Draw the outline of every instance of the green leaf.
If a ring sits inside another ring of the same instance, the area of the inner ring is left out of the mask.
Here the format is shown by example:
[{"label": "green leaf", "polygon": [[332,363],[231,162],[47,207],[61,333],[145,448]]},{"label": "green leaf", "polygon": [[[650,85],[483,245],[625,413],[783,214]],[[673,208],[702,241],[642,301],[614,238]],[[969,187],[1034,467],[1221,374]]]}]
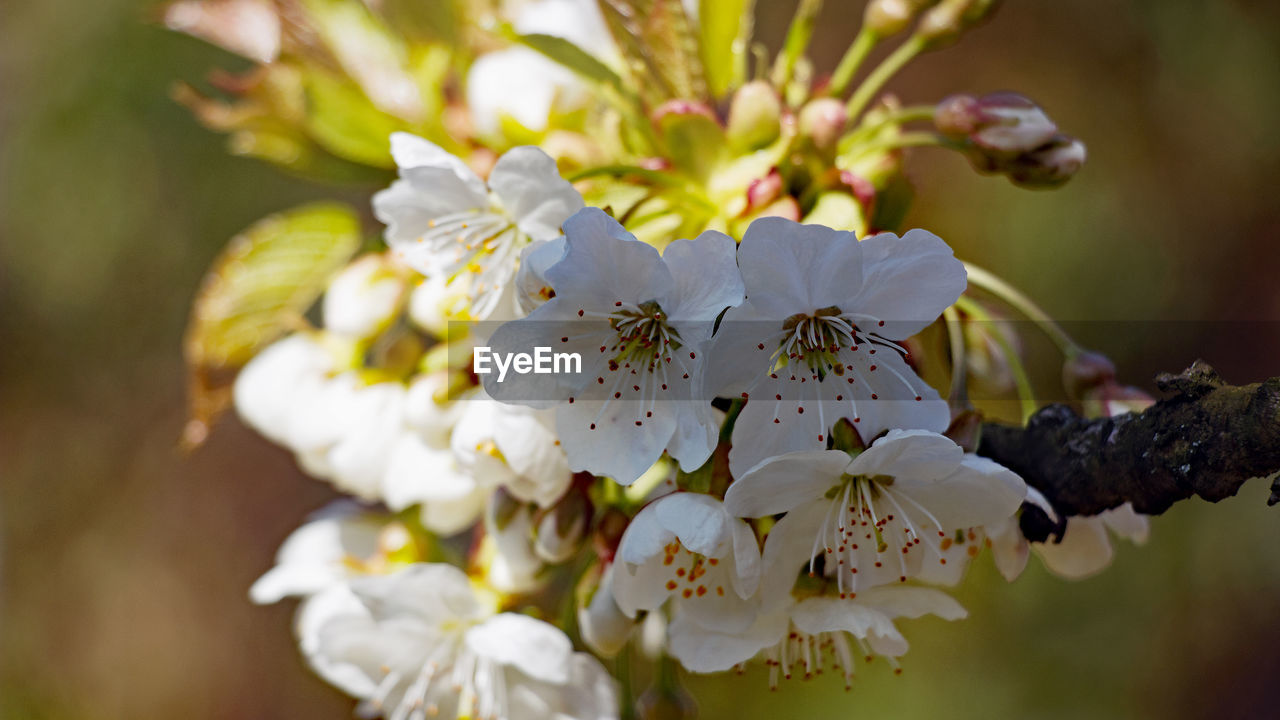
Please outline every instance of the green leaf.
[{"label": "green leaf", "polygon": [[671,99],[701,99],[706,97],[706,81],[691,23],[680,0],[598,0],[603,16],[630,69],[638,75],[640,92],[652,106]]},{"label": "green leaf", "polygon": [[754,0],[699,0],[699,50],[711,96],[719,98],[745,81],[746,73],[746,59],[753,28],[754,12]]},{"label": "green leaf", "polygon": [[192,447],[203,441],[213,420],[227,406],[233,374],[265,346],[301,323],[303,314],[319,298],[332,275],[344,265],[360,247],[361,237],[358,216],[349,206],[333,203],[317,203],[269,216],[232,239],[207,272],[193,305],[184,340],[184,351],[190,378],[189,408],[191,418],[184,434],[185,444]]},{"label": "green leaf", "polygon": [[509,25],[503,29],[505,35],[511,40],[528,47],[582,76],[586,80],[608,86],[625,94],[625,88],[622,78],[600,60],[567,39],[545,34],[518,34]]},{"label": "green leaf", "polygon": [[325,150],[343,159],[374,167],[391,168],[395,165],[390,154],[389,137],[393,132],[412,129],[410,125],[376,108],[358,87],[344,78],[318,69],[307,74],[305,83],[308,106],[305,127],[310,137]]}]

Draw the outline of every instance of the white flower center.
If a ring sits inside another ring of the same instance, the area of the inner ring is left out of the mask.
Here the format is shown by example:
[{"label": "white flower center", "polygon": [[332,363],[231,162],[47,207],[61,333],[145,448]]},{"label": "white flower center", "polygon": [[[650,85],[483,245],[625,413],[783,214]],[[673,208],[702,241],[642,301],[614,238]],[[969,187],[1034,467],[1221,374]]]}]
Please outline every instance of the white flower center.
[{"label": "white flower center", "polygon": [[[610,358],[603,374],[597,377],[597,384],[610,386],[595,420],[588,426],[592,431],[613,400],[639,401],[635,426],[643,426],[645,420],[653,416],[653,409],[660,395],[669,393],[673,378],[668,377],[668,368],[675,352],[680,350],[683,344],[678,332],[668,324],[668,317],[657,301],[648,301],[638,304],[617,300],[612,311],[602,313],[578,309],[578,317],[592,317],[608,321],[610,329],[599,347],[599,352]],[[682,383],[689,380],[689,375],[680,369]],[[691,352],[690,359],[697,357]]]},{"label": "white flower center", "polygon": [[943,565],[947,562],[937,543],[946,539],[946,534],[938,520],[924,507],[908,495],[893,490],[893,478],[885,476],[846,476],[825,495],[829,500],[829,507],[814,542],[809,568],[810,576],[816,575],[820,547],[824,552],[821,558],[824,574],[835,577],[840,598],[854,598],[860,585],[878,582],[860,583],[859,571],[883,578],[898,570],[898,580],[903,583],[911,573],[907,568],[907,561],[914,559],[911,553],[921,553],[921,545],[934,553]]},{"label": "white flower center", "polygon": [[494,290],[506,284],[513,273],[520,249],[528,242],[509,217],[499,211],[475,209],[441,216],[428,222],[429,229],[419,240],[449,260],[443,270],[451,279],[465,269],[477,274],[474,293],[479,294]]}]

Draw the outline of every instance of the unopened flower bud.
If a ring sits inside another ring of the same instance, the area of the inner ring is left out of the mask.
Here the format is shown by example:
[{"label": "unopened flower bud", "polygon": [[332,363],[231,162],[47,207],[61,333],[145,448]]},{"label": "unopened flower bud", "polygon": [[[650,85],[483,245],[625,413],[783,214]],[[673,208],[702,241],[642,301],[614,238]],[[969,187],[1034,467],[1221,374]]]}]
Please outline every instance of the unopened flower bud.
[{"label": "unopened flower bud", "polygon": [[954,41],[963,32],[987,18],[994,10],[998,4],[998,0],[943,0],[925,13],[917,29],[917,35],[926,42],[931,48]]},{"label": "unopened flower bud", "polygon": [[491,495],[485,514],[485,528],[488,535],[489,556],[484,564],[486,581],[498,591],[516,593],[531,592],[539,586],[543,563],[535,554],[532,547],[533,507],[520,503],[504,489],[500,488]]},{"label": "unopened flower bud", "polygon": [[843,133],[848,120],[848,114],[844,103],[840,99],[827,97],[813,100],[802,108],[799,115],[799,130],[801,135],[810,139],[815,147],[821,150],[832,150]]},{"label": "unopened flower bud", "polygon": [[1060,186],[1069,180],[1084,164],[1087,154],[1084,143],[1070,136],[1062,134],[1056,136],[1047,144],[1036,150],[1018,157],[1009,164],[1007,171],[1010,178],[1016,185],[1032,188],[1048,188]]},{"label": "unopened flower bud", "polygon": [[871,0],[867,5],[864,12],[863,27],[880,38],[891,36],[907,29],[918,14],[932,3],[928,0]]},{"label": "unopened flower bud", "polygon": [[467,276],[461,275],[452,282],[446,280],[443,274],[435,274],[425,279],[411,291],[408,306],[408,316],[416,326],[438,338],[446,337],[450,321],[468,320],[467,310],[470,294],[470,282]]},{"label": "unopened flower bud", "polygon": [[577,619],[583,641],[591,650],[604,657],[613,657],[624,647],[631,636],[636,620],[628,616],[618,607],[613,590],[614,564],[609,564],[602,569],[598,564],[585,574],[577,589],[578,602]]},{"label": "unopened flower bud", "polygon": [[781,196],[783,188],[783,179],[776,169],[772,169],[766,176],[752,180],[747,189],[747,212],[759,209],[775,201]]},{"label": "unopened flower bud", "polygon": [[1115,382],[1116,370],[1114,363],[1104,355],[1096,352],[1086,351],[1077,354],[1067,359],[1063,366],[1063,384],[1069,398],[1074,400],[1081,399],[1086,392],[1105,384]]},{"label": "unopened flower bud", "polygon": [[1007,159],[1040,148],[1057,134],[1057,127],[1038,105],[1024,96],[1009,92],[999,92],[976,98],[966,95],[954,95],[943,100],[936,108],[934,121],[937,128],[943,135],[955,140],[967,140],[984,153]]},{"label": "unopened flower bud", "polygon": [[554,505],[538,514],[534,530],[534,552],[542,559],[550,563],[562,563],[574,556],[582,545],[590,520],[592,509],[587,496],[575,485]]},{"label": "unopened flower bud", "polygon": [[781,124],[782,104],[777,92],[765,81],[753,81],[744,85],[735,93],[729,109],[726,136],[731,146],[742,151],[754,150],[773,142],[779,135]]},{"label": "unopened flower bud", "polygon": [[680,682],[674,661],[665,657],[658,662],[658,674],[653,683],[637,700],[637,717],[641,720],[692,720],[697,717],[697,705],[694,699]]},{"label": "unopened flower bud", "polygon": [[377,334],[387,327],[399,312],[406,289],[405,279],[388,255],[377,253],[363,256],[343,269],[330,283],[323,301],[323,313],[326,329],[337,334],[354,338],[366,338]]},{"label": "unopened flower bud", "polygon": [[970,95],[956,94],[945,98],[937,104],[934,116],[934,124],[938,131],[948,138],[959,140],[965,139],[980,127],[982,118],[978,99]]},{"label": "unopened flower bud", "polygon": [[490,497],[485,509],[485,520],[486,528],[493,534],[506,532],[508,528],[525,506],[508,491],[500,486]]},{"label": "unopened flower bud", "polygon": [[947,429],[943,434],[952,440],[966,452],[976,452],[980,441],[983,416],[980,411],[968,409],[956,413]]},{"label": "unopened flower bud", "polygon": [[1057,126],[1037,104],[1024,96],[1009,91],[985,95],[977,101],[979,125],[971,135],[971,139],[975,145],[989,152],[1015,155],[1035,150],[1051,140],[1057,133]]},{"label": "unopened flower bud", "polygon": [[598,556],[604,561],[612,561],[622,536],[629,522],[627,515],[616,509],[611,508],[601,517],[592,536],[593,546]]}]

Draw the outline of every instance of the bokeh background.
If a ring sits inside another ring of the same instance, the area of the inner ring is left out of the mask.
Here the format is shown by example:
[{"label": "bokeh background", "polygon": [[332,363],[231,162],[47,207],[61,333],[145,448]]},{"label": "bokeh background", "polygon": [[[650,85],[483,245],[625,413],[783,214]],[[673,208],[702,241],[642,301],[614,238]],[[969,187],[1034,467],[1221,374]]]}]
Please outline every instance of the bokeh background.
[{"label": "bokeh background", "polygon": [[[299,473],[288,456],[228,418],[205,448],[187,458],[174,449],[183,421],[180,339],[189,301],[208,262],[232,234],[264,214],[314,197],[341,195],[360,203],[373,188],[337,189],[292,180],[257,162],[233,158],[167,96],[172,82],[238,63],[220,51],[159,28],[150,4],[133,0],[0,2],[0,718],[348,718],[352,704],[306,671],[290,637],[291,606],[253,607],[245,594],[284,536],[332,493]],[[954,91],[1023,90],[1043,103],[1062,127],[1088,142],[1091,162],[1061,191],[1037,194],[974,175],[958,156],[923,150],[910,171],[922,194],[908,221],[946,236],[960,253],[1022,286],[1093,345],[1116,359],[1129,382],[1148,387],[1153,374],[1204,357],[1238,383],[1280,374],[1280,124],[1280,5],[1265,0],[1009,2],[994,20],[953,48],[918,61],[894,86],[907,102],[928,102]],[[904,623],[913,647],[898,678],[881,663],[862,669],[855,691],[846,695],[835,678],[769,693],[763,671],[696,682],[705,718],[754,718],[873,715],[906,718],[1273,718],[1280,712],[1280,508],[1267,509],[1264,482],[1217,506],[1191,501],[1154,520],[1152,540],[1145,548],[1122,546],[1110,571],[1089,581],[1068,584],[1033,564],[1017,583],[1007,586],[984,558],[958,592],[971,618],[954,625],[931,619]],[[830,69],[854,31],[862,4],[832,0],[823,14],[815,58]],[[793,2],[761,2],[759,34],[776,47]]]}]

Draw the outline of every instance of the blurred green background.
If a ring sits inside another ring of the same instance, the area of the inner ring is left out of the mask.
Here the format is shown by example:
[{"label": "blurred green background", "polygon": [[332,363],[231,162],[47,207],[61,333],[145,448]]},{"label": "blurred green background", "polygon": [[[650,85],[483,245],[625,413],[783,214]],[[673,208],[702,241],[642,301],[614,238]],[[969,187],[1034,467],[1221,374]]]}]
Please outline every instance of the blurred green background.
[{"label": "blurred green background", "polygon": [[[332,493],[298,472],[288,456],[228,418],[205,448],[187,459],[174,449],[183,421],[180,338],[189,302],[206,265],[231,234],[268,212],[311,198],[341,194],[362,204],[371,188],[337,190],[292,180],[259,163],[233,158],[167,96],[172,81],[200,79],[213,66],[240,67],[233,57],[155,26],[154,8],[137,0],[49,0],[0,3],[0,716],[7,718],[346,718],[352,703],[308,673],[296,653],[290,630],[291,606],[253,607],[245,594],[284,536]],[[1074,325],[1137,385],[1202,356],[1238,383],[1280,374],[1280,202],[1280,6],[1265,0],[1009,2],[995,19],[954,47],[915,64],[893,86],[908,102],[928,102],[955,91],[1021,90],[1040,101],[1063,128],[1088,142],[1091,161],[1061,192],[1031,193],[972,173],[961,158],[923,150],[910,167],[922,195],[908,221],[945,236],[962,255],[1003,274]],[[1122,546],[1112,569],[1095,579],[1072,584],[1049,576],[1036,563],[1011,587],[983,559],[958,592],[972,617],[958,624],[927,619],[903,624],[914,646],[898,678],[881,663],[863,668],[854,692],[846,695],[835,678],[769,693],[763,670],[696,682],[705,717],[876,716],[974,718],[1280,718],[1280,508],[1266,509],[1263,482],[1218,506],[1189,502],[1155,520],[1148,547]],[[855,29],[862,4],[832,1],[819,24],[816,59],[829,70]],[[793,3],[762,5],[759,34],[776,46]]]}]

